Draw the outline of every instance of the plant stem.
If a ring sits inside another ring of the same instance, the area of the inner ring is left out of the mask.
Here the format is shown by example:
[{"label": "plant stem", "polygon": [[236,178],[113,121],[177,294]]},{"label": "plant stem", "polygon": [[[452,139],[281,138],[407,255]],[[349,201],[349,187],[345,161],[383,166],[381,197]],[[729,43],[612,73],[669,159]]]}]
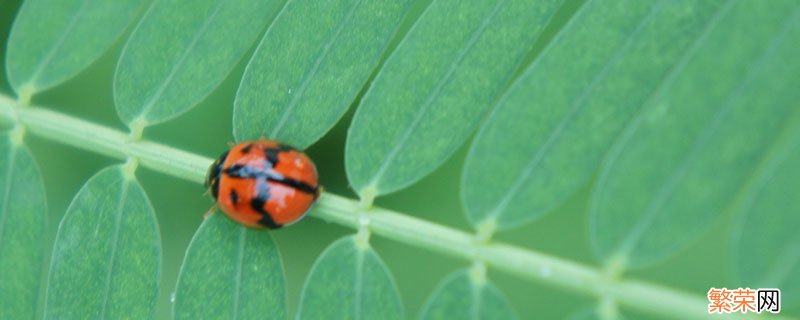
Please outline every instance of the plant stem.
[{"label": "plant stem", "polygon": [[[619,280],[611,279],[598,269],[512,245],[488,241],[476,241],[472,234],[378,207],[370,207],[369,212],[369,228],[372,233],[409,244],[472,260],[477,259],[495,268],[527,279],[592,295],[602,298],[611,298],[626,306],[644,311],[682,319],[691,318],[704,319],[708,316],[705,298],[657,285],[628,279]],[[12,99],[0,93],[0,123],[10,122],[23,125],[28,131],[41,137],[120,159],[134,158],[142,166],[176,177],[202,184],[212,159],[160,144],[142,140],[134,141],[125,133],[56,112],[36,107],[21,107]],[[360,228],[359,213],[366,209],[359,201],[324,192],[310,216],[356,229]],[[757,318],[757,314],[729,314],[730,318]]]}]

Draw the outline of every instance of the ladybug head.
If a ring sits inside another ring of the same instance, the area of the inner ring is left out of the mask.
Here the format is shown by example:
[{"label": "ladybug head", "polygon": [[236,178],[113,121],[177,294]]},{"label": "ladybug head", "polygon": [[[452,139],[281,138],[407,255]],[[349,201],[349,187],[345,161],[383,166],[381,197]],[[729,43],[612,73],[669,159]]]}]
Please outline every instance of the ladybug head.
[{"label": "ladybug head", "polygon": [[226,151],[215,161],[212,164],[209,168],[205,182],[205,186],[211,190],[212,196],[216,199],[218,195],[219,184],[220,176],[221,175],[224,163],[228,155],[228,151]]}]

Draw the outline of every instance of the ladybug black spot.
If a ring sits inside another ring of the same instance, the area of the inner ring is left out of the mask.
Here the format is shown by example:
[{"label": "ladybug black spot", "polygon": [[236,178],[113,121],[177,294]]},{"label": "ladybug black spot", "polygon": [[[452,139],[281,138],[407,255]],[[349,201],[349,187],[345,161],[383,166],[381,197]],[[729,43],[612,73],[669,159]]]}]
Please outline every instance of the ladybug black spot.
[{"label": "ladybug black spot", "polygon": [[261,218],[258,223],[268,228],[272,229],[276,229],[281,227],[281,225],[277,224],[272,218],[271,214],[265,209],[266,200],[260,197],[256,197],[251,200],[250,204],[253,209],[261,214]]},{"label": "ladybug black spot", "polygon": [[229,196],[231,201],[234,205],[234,206],[238,205],[239,199],[237,192],[235,190],[231,190]]},{"label": "ladybug black spot", "polygon": [[273,148],[265,148],[264,151],[266,158],[270,165],[270,166],[274,168],[278,163],[280,150]]},{"label": "ladybug black spot", "polygon": [[[264,169],[252,166],[234,164],[223,170],[224,174],[231,178],[238,179],[265,179],[259,183],[264,183],[267,181],[271,181],[289,186],[305,193],[317,196],[319,191],[316,186],[312,186],[302,181],[286,177],[272,169]],[[273,167],[276,163],[272,163]]]},{"label": "ladybug black spot", "polygon": [[281,225],[277,224],[272,218],[271,214],[266,210],[265,206],[268,201],[270,197],[269,186],[266,179],[259,179],[256,186],[257,190],[257,194],[250,202],[251,207],[257,212],[261,214],[261,218],[258,223],[270,229],[275,229],[281,227]]},{"label": "ladybug black spot", "polygon": [[238,164],[233,164],[226,168],[222,171],[227,175],[232,178],[249,179],[254,178],[258,178],[266,174],[263,170],[257,167]]}]

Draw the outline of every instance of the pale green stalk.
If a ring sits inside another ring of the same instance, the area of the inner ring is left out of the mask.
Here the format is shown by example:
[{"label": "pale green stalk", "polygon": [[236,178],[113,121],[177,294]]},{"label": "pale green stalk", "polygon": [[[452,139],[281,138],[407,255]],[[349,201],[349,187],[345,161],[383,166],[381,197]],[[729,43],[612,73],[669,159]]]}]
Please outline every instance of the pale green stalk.
[{"label": "pale green stalk", "polygon": [[[612,299],[625,306],[643,311],[683,319],[704,319],[709,317],[706,308],[707,303],[704,297],[679,291],[658,285],[629,279],[616,279],[596,268],[533,251],[529,249],[497,242],[484,241],[472,234],[389,210],[373,206],[369,211],[369,228],[372,233],[412,245],[475,261],[482,261],[495,268],[530,280],[596,296],[600,299]],[[63,143],[121,159],[133,158],[138,160],[141,166],[176,177],[199,183],[203,182],[212,159],[156,143],[133,139],[128,134],[39,107],[20,107],[12,98],[0,94],[0,124],[7,123],[22,125],[27,131],[46,139]],[[324,192],[311,216],[356,229],[365,222],[360,221],[362,206],[359,201]],[[726,315],[726,318],[761,318],[756,314],[737,314]]]}]

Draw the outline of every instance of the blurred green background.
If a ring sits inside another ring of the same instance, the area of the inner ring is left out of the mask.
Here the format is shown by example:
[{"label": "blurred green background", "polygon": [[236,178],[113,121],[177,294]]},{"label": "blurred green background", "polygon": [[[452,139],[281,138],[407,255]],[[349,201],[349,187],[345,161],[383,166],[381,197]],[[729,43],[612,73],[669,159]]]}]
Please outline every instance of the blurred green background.
[{"label": "blurred green background", "polygon": [[[202,185],[187,182],[142,168],[137,173],[156,210],[163,239],[162,283],[157,309],[157,319],[169,318],[170,298],[185,251],[205,212],[213,205]],[[232,143],[231,119],[233,98],[246,61],[244,59],[220,87],[199,106],[175,120],[148,128],[144,134],[144,138],[208,157],[215,157]],[[689,292],[702,298],[710,287],[731,286],[728,245],[718,239],[729,239],[725,231],[733,221],[729,215],[719,220],[713,229],[678,256],[656,266],[631,272],[630,277],[660,284]],[[555,212],[532,224],[496,235],[494,239],[586,264],[596,265],[588,243],[586,206],[590,191],[587,187],[573,196]],[[48,243],[52,243],[59,222],[72,198],[85,181],[100,169],[120,161],[45,140],[29,134],[26,139],[43,173],[49,209]],[[111,81],[121,46],[120,41],[90,68],[65,84],[36,96],[33,104],[125,131],[113,108]],[[465,151],[464,147],[435,172],[411,188],[378,199],[376,205],[463,230],[470,229],[461,210],[458,187]],[[401,291],[407,317],[414,318],[430,292],[450,271],[469,266],[468,262],[374,236],[372,243],[391,270]],[[303,282],[313,262],[328,244],[353,230],[310,218],[291,227],[273,232],[283,257],[288,281],[290,315],[294,314]],[[593,298],[490,270],[490,277],[508,298],[522,318],[556,319],[565,317],[593,303]],[[325,191],[354,198],[354,194],[347,184],[344,168],[344,140],[353,109],[325,138],[307,150],[318,166]],[[0,54],[5,62],[5,40],[20,4],[20,0],[5,0],[0,3]],[[12,92],[3,71],[0,92],[10,96]],[[428,2],[419,0],[410,16],[418,15]],[[629,318],[650,317],[624,310]],[[797,316],[799,309],[783,311]]]}]

